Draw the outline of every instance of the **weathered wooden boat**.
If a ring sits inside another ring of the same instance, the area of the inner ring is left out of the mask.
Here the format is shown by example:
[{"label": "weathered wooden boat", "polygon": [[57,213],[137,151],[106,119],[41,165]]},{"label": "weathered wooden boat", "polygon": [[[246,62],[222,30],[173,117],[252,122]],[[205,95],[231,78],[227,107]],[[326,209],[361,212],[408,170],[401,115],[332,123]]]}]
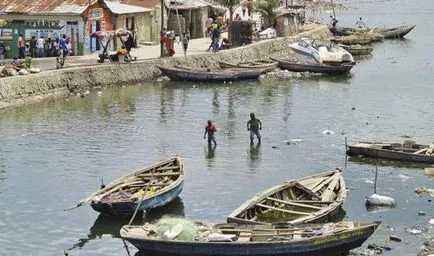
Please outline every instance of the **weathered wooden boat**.
[{"label": "weathered wooden boat", "polygon": [[382,28],[384,29],[379,28],[375,28],[374,31],[381,34],[386,38],[395,38],[400,39],[402,38],[415,28],[416,25],[403,25],[405,26],[401,26],[390,28]]},{"label": "weathered wooden boat", "polygon": [[434,144],[428,145],[423,145],[414,143],[413,141],[408,140],[403,143],[395,143],[373,142],[358,142],[351,145],[347,145],[347,155],[362,155],[370,157],[381,158],[406,161],[413,162],[434,163]]},{"label": "weathered wooden boat", "polygon": [[284,69],[295,72],[310,72],[315,73],[336,74],[340,74],[347,73],[353,68],[354,64],[350,63],[344,63],[337,65],[333,65],[318,63],[303,63],[295,61],[280,59],[276,59],[279,68],[284,70]]},{"label": "weathered wooden boat", "polygon": [[267,73],[261,68],[252,68],[254,69],[248,68],[235,68],[237,67],[231,68],[226,68],[222,69],[218,68],[208,69],[200,69],[188,67],[177,65],[175,65],[176,68],[186,70],[196,71],[209,72],[206,70],[213,70],[213,72],[234,72],[239,73],[239,76],[235,79],[237,80],[254,79],[258,79],[258,77],[262,74]]},{"label": "weathered wooden boat", "polygon": [[347,195],[346,186],[340,169],[321,173],[289,181],[273,187],[259,193],[252,198],[248,200],[230,214],[227,219],[227,222],[253,224],[283,222],[292,224],[303,223],[323,222],[332,219],[339,211]]},{"label": "weathered wooden boat", "polygon": [[355,44],[356,45],[351,45],[339,44],[339,45],[353,55],[365,55],[369,54],[373,51],[373,47],[365,45]]},{"label": "weathered wooden boat", "polygon": [[182,159],[178,156],[160,162],[148,167],[143,168],[125,176],[121,177],[106,185],[101,189],[95,192],[79,202],[77,206],[88,204],[95,210],[99,212],[111,215],[126,216],[130,215],[135,211],[138,206],[138,211],[143,211],[165,205],[177,198],[183,189],[184,177],[184,167]]},{"label": "weathered wooden boat", "polygon": [[260,69],[262,73],[266,73],[272,71],[277,68],[278,63],[276,61],[266,60],[256,60],[258,61],[245,62],[237,63],[235,64],[223,61],[218,62],[220,67],[223,68],[237,68],[256,69]]},{"label": "weathered wooden boat", "polygon": [[237,79],[240,75],[240,73],[232,71],[224,70],[210,71],[212,70],[203,70],[183,69],[172,67],[168,67],[156,66],[164,75],[168,77],[172,80],[183,81],[229,81]]},{"label": "weathered wooden boat", "polygon": [[[288,256],[343,255],[349,251],[362,245],[375,231],[381,222],[363,223],[346,221],[336,223],[293,225],[276,225],[270,224],[260,225],[238,224],[219,224],[211,226],[197,221],[197,232],[178,231],[174,233],[177,227],[169,227],[165,230],[160,230],[150,223],[142,226],[123,226],[120,232],[121,237],[133,245],[140,251],[149,255],[160,254],[169,255],[187,255],[191,256],[200,255],[211,255],[216,256],[220,255],[271,256],[283,255]],[[167,239],[167,234],[174,234],[176,237]]]},{"label": "weathered wooden boat", "polygon": [[372,31],[366,32],[354,32],[347,36],[341,36],[335,37],[330,39],[330,41],[340,44],[352,45],[353,44],[362,44],[362,45],[380,41],[384,39],[383,35],[377,32],[375,32],[371,30]]}]

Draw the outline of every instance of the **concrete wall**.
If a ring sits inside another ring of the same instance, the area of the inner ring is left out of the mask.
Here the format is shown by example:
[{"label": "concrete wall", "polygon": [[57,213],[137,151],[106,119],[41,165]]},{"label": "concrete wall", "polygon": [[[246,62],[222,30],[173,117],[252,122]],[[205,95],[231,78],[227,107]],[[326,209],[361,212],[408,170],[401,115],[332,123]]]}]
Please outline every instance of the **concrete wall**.
[{"label": "concrete wall", "polygon": [[[130,63],[99,65],[88,67],[69,68],[64,70],[59,70],[45,71],[41,73],[24,76],[9,77],[0,79],[0,109],[48,97],[52,95],[81,92],[84,90],[97,86],[120,85],[126,85],[153,79],[161,74],[155,65],[184,64],[185,60],[183,56],[174,58],[161,58],[149,60],[138,61]],[[243,61],[248,61],[256,59],[265,59],[271,57],[283,58],[293,54],[287,44],[297,41],[300,37],[311,37],[317,39],[324,39],[330,37],[330,33],[326,25],[322,27],[291,37],[260,41],[240,48],[236,48],[215,53],[206,53],[188,56],[188,64],[192,67],[210,67],[217,66],[217,60],[234,62]]]}]

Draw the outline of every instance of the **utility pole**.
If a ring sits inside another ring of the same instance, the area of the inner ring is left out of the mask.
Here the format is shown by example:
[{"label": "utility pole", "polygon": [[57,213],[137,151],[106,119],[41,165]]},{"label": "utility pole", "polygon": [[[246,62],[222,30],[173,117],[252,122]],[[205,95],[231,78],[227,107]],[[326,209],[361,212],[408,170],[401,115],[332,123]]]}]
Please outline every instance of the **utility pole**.
[{"label": "utility pole", "polygon": [[163,57],[164,53],[163,45],[163,41],[161,39],[161,32],[163,31],[164,27],[164,0],[160,0],[161,10],[161,18],[160,23],[161,21],[160,34],[160,57]]}]

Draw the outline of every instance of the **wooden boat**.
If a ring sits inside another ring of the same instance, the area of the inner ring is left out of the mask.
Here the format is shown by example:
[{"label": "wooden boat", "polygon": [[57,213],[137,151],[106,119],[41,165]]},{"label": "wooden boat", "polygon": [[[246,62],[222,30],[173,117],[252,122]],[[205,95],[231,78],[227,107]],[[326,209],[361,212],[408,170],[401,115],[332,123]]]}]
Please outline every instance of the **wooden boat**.
[{"label": "wooden boat", "polygon": [[353,55],[365,55],[369,54],[373,51],[373,47],[364,45],[357,44],[353,45],[337,44],[346,50]]},{"label": "wooden boat", "polygon": [[381,34],[377,32],[375,32],[371,30],[372,31],[366,32],[354,32],[351,34],[347,36],[341,36],[335,37],[330,39],[330,41],[340,44],[352,45],[355,44],[362,44],[362,45],[371,43],[383,40],[384,36]]},{"label": "wooden boat", "polygon": [[324,222],[331,218],[338,213],[347,195],[346,187],[341,170],[337,170],[320,173],[310,176],[288,181],[284,183],[270,188],[257,194],[252,198],[248,200],[230,214],[227,219],[227,222],[243,223],[250,224],[254,223],[258,224],[263,223],[284,222],[292,224],[319,222]]},{"label": "wooden boat", "polygon": [[434,163],[434,144],[430,145],[425,145],[417,144],[412,141],[404,141],[404,143],[395,143],[373,142],[358,142],[352,145],[347,145],[347,155],[362,155],[370,157],[391,159],[398,160],[408,161],[413,162]]},{"label": "wooden boat", "polygon": [[412,30],[413,30],[416,25],[406,25],[402,26],[398,26],[398,27],[379,29],[381,28],[375,28],[374,31],[381,34],[386,38],[398,38],[398,39],[402,38],[406,35]]},{"label": "wooden boat", "polygon": [[257,79],[262,74],[267,73],[261,68],[252,68],[254,69],[246,68],[227,68],[221,69],[217,68],[211,69],[200,69],[188,67],[177,65],[175,65],[175,68],[186,70],[194,71],[209,72],[208,70],[212,70],[214,72],[232,72],[239,73],[239,75],[236,79],[236,80]]},{"label": "wooden boat", "polygon": [[218,62],[220,67],[223,68],[240,68],[255,69],[259,69],[264,73],[266,73],[272,71],[277,68],[278,63],[275,61],[260,60],[258,61],[246,62],[234,64],[232,63],[221,61]]},{"label": "wooden boat", "polygon": [[340,74],[347,73],[353,68],[354,64],[350,63],[344,63],[337,65],[333,65],[318,63],[303,63],[295,61],[286,60],[280,59],[275,60],[278,61],[278,67],[284,70],[284,69],[295,72],[308,72],[317,73],[336,74]]},{"label": "wooden boat", "polygon": [[132,214],[136,209],[139,203],[138,210],[142,211],[153,208],[159,207],[167,204],[179,196],[182,190],[184,181],[184,166],[181,157],[174,157],[147,167],[143,168],[125,176],[119,178],[108,184],[103,188],[95,192],[79,202],[77,206],[86,204],[90,204],[93,209],[99,212],[111,215],[127,216]]},{"label": "wooden boat", "polygon": [[168,67],[156,66],[163,74],[168,77],[172,80],[181,81],[229,81],[237,79],[240,75],[240,73],[226,70],[215,71],[207,70],[198,70],[198,71],[190,69],[181,69],[172,67]]},{"label": "wooden boat", "polygon": [[[284,256],[345,255],[349,251],[362,245],[375,231],[381,222],[363,223],[346,221],[336,223],[293,225],[276,225],[270,224],[260,225],[238,224],[219,224],[211,226],[200,222],[196,222],[198,232],[187,232],[176,230],[175,226],[160,230],[155,225],[149,224],[134,226],[123,226],[120,232],[121,237],[136,247],[142,253],[148,255],[186,255],[193,256],[197,255],[258,256]],[[168,231],[175,234],[175,238],[165,240],[160,232],[167,234]]]}]

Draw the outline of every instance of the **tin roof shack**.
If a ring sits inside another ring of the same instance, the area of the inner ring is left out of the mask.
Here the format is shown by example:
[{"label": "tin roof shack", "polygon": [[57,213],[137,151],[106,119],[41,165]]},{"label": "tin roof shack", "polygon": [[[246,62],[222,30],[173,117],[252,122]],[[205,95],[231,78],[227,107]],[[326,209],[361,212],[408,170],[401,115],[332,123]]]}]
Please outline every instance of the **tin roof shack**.
[{"label": "tin roof shack", "polygon": [[288,9],[284,8],[278,8],[276,16],[276,33],[278,37],[284,37],[296,35],[299,33],[299,26],[303,25],[304,23],[305,11],[304,6],[302,7],[297,6],[297,8],[292,8],[289,4]]},{"label": "tin roof shack", "polygon": [[8,52],[6,57],[11,58],[18,55],[18,46],[17,44],[19,35],[22,34],[27,42],[31,40],[32,36],[38,37],[50,38],[54,40],[64,33],[71,38],[71,42],[74,55],[82,55],[84,42],[84,22],[81,14],[85,9],[89,0],[4,0],[0,2],[0,19],[5,20],[7,24],[0,24],[0,40],[3,41]]},{"label": "tin roof shack", "polygon": [[171,0],[168,7],[169,9],[167,29],[170,30],[174,30],[177,35],[185,31],[189,34],[191,39],[204,37],[205,27],[205,23],[208,18],[210,13],[212,13],[214,8],[212,4],[206,1],[200,0]]}]

